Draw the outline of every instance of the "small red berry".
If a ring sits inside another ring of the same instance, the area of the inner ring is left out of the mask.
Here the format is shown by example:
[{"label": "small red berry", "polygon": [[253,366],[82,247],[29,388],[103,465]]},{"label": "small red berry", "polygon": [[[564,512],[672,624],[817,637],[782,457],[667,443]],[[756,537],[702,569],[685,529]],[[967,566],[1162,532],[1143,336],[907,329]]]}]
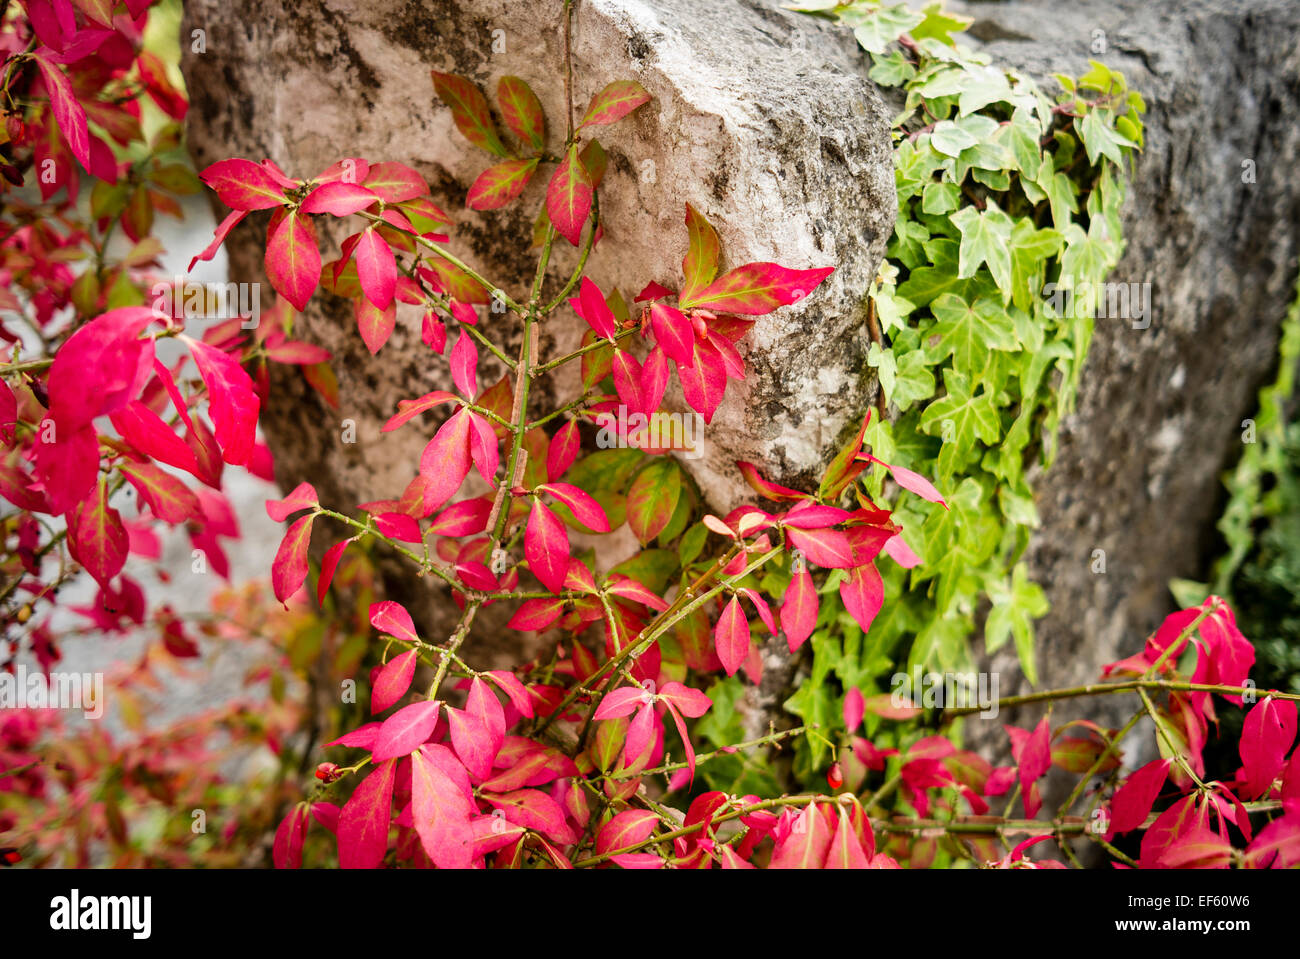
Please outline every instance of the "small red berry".
[{"label": "small red berry", "polygon": [[841,766],[839,762],[835,762],[829,769],[827,775],[827,780],[828,784],[832,790],[838,790],[843,786],[844,780]]}]

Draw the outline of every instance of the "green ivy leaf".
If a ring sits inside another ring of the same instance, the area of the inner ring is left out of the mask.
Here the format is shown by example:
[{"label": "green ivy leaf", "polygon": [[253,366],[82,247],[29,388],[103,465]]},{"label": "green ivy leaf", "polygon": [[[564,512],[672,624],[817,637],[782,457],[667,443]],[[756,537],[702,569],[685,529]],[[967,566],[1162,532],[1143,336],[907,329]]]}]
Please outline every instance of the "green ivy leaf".
[{"label": "green ivy leaf", "polygon": [[1004,301],[1010,301],[1011,265],[1011,234],[1013,225],[1011,219],[991,201],[983,212],[967,206],[951,216],[951,220],[961,233],[958,276],[962,278],[973,277],[980,264],[986,265],[999,288],[1004,291]]},{"label": "green ivy leaf", "polygon": [[939,322],[928,332],[931,337],[939,337],[939,342],[927,351],[930,363],[952,355],[956,369],[971,372],[976,383],[981,382],[989,350],[1016,350],[1018,343],[1011,318],[998,302],[983,298],[976,299],[973,305],[952,294],[942,294],[931,303],[931,310]]}]

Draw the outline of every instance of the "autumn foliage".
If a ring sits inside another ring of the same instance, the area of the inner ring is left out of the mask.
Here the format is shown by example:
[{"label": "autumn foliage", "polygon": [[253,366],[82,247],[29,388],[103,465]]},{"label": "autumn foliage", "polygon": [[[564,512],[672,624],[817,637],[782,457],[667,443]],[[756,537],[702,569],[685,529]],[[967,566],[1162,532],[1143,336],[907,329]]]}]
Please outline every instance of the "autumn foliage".
[{"label": "autumn foliage", "polygon": [[[29,0],[2,25],[7,95],[2,302],[37,333],[46,353],[32,358],[18,335],[0,394],[6,585],[3,617],[48,670],[58,659],[56,638],[44,624],[68,571],[47,561],[61,550],[99,584],[99,603],[82,615],[104,633],[153,617],[170,657],[197,658],[201,650],[174,616],[145,609],[142,588],[123,573],[128,553],[151,556],[154,525],[183,526],[218,569],[232,513],[221,491],[228,466],[270,477],[270,453],[257,437],[258,412],[273,402],[267,363],[297,364],[328,400],[333,382],[325,350],[292,337],[292,319],[319,295],[351,300],[358,334],[373,355],[386,348],[402,303],[420,309],[422,347],[446,360],[452,387],[403,400],[383,430],[427,430],[428,442],[396,498],[360,504],[323,503],[307,481],[266,508],[287,530],[268,571],[275,596],[294,616],[348,602],[357,582],[336,583],[350,551],[388,550],[443,584],[461,616],[450,636],[428,636],[399,603],[366,601],[369,677],[358,654],[349,665],[368,689],[369,718],[329,743],[276,799],[297,796],[274,832],[275,865],[466,867],[891,868],[929,865],[940,843],[978,865],[1060,866],[1028,855],[1039,842],[1094,841],[1119,865],[1268,867],[1300,864],[1300,792],[1294,696],[1259,694],[1247,685],[1254,652],[1220,599],[1172,615],[1135,656],[1107,667],[1108,681],[1153,721],[1162,758],[1122,775],[1118,731],[1082,721],[1007,729],[1015,764],[996,768],[945,733],[962,710],[942,710],[902,748],[876,748],[866,729],[922,719],[926,705],[846,688],[841,717],[717,749],[699,750],[692,724],[710,715],[715,674],[760,683],[770,636],[797,654],[833,604],[867,634],[883,605],[879,563],[916,564],[890,509],[869,497],[863,478],[880,469],[898,495],[949,506],[930,480],[864,450],[869,413],[811,491],[768,481],[762,464],[737,463],[756,500],[720,517],[686,494],[674,454],[622,436],[623,458],[591,453],[592,435],[624,409],[648,419],[661,410],[674,371],[685,402],[708,423],[746,373],[744,338],[756,319],[811,296],[833,268],[727,263],[716,231],[699,211],[685,204],[681,277],[676,291],[651,282],[628,303],[584,274],[588,251],[604,240],[597,198],[606,164],[599,129],[651,105],[651,95],[631,79],[608,84],[579,115],[549,121],[524,79],[504,77],[490,100],[467,79],[434,71],[431,83],[468,143],[492,156],[465,199],[477,211],[519,202],[533,178],[547,178],[537,220],[540,264],[524,298],[506,296],[519,278],[488,278],[454,252],[450,221],[415,168],[345,155],[322,171],[285,171],[270,159],[228,158],[199,174],[229,211],[196,261],[211,259],[238,222],[266,213],[265,276],[280,299],[251,331],[236,317],[196,336],[185,317],[144,301],[160,247],[147,236],[153,215],[195,184],[157,157],[176,145],[176,129],[144,142],[136,102],[146,94],[175,119],[185,103],[139,40],[150,5]],[[822,737],[838,759],[826,774],[831,792],[738,796],[698,786],[701,766],[742,749],[760,754],[797,735]],[[475,615],[493,603],[510,607],[509,630],[545,636],[549,654],[506,671],[475,666]],[[1238,704],[1251,699],[1236,777],[1207,781],[1201,751],[1215,718],[1215,698]],[[576,546],[626,525],[641,546],[678,540],[677,565],[661,575],[642,554],[614,558]],[[558,410],[537,411],[529,401],[531,383],[565,364],[577,364],[583,392]],[[572,314],[587,327],[580,348],[564,356],[537,356],[537,324]],[[2,770],[39,763],[29,722],[0,713]],[[1041,819],[1040,783],[1054,765],[1079,777],[1079,789]],[[579,249],[578,268],[554,290],[545,283],[552,250],[560,241]],[[316,225],[327,217],[347,224],[338,255],[325,261]],[[0,777],[0,793],[40,794],[39,773]],[[89,222],[78,220],[79,176],[94,179]],[[117,225],[135,246],[114,263],[106,239]],[[507,368],[503,379],[487,383],[480,359],[486,351]],[[168,338],[184,346],[179,362],[161,363],[156,346]],[[142,507],[125,519],[118,495],[129,485]],[[1140,851],[1131,857],[1115,844],[1140,830]],[[511,356],[499,344],[522,329],[522,347]],[[489,492],[462,496],[472,472]],[[41,202],[17,187],[34,176]]]}]

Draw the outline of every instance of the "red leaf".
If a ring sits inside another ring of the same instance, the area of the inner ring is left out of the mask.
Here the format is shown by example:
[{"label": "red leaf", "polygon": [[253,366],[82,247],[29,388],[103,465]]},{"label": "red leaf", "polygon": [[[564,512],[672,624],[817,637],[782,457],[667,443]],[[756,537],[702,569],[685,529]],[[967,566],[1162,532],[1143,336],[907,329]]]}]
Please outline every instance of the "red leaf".
[{"label": "red leaf", "polygon": [[602,700],[593,717],[596,721],[623,717],[629,715],[650,702],[650,695],[646,690],[636,686],[627,686],[610,691]]},{"label": "red leaf", "polygon": [[318,604],[323,606],[325,596],[338,566],[347,547],[354,540],[348,539],[334,545],[327,550],[322,560],[320,574],[317,585],[317,594]]},{"label": "red leaf", "polygon": [[276,869],[302,868],[302,849],[308,826],[308,804],[300,801],[291,811],[280,824],[275,834],[273,846],[273,863]]},{"label": "red leaf", "polygon": [[672,307],[656,302],[651,306],[651,322],[656,341],[668,357],[681,364],[689,364],[693,362],[695,339],[695,332],[690,322],[682,312]]},{"label": "red leaf", "polygon": [[247,216],[248,211],[234,211],[225,217],[216,228],[212,242],[201,252],[192,258],[187,269],[192,271],[196,263],[200,261],[207,261],[212,259],[230,231]]},{"label": "red leaf", "polygon": [[408,755],[426,741],[437,726],[440,704],[438,700],[424,700],[401,708],[380,725],[372,750],[372,759],[377,762]]},{"label": "red leaf", "polygon": [[381,429],[381,432],[389,432],[399,427],[421,413],[447,402],[459,402],[458,396],[449,392],[436,390],[414,400],[403,400],[398,402],[398,413],[388,420]]},{"label": "red leaf", "polygon": [[477,394],[477,377],[476,373],[479,355],[477,348],[470,334],[462,330],[458,339],[450,354],[449,361],[454,384],[463,395],[472,398]]},{"label": "red leaf", "polygon": [[747,462],[737,462],[737,466],[748,484],[761,496],[776,501],[801,501],[811,499],[807,494],[770,482],[761,475],[755,465]]},{"label": "red leaf", "polygon": [[681,308],[706,308],[714,311],[747,315],[763,315],[775,309],[798,301],[810,293],[834,270],[830,267],[806,270],[791,270],[774,263],[750,263],[730,271],[693,296],[679,298]]},{"label": "red leaf", "polygon": [[59,434],[71,434],[101,415],[111,414],[126,406],[143,391],[154,361],[153,339],[140,339],[139,335],[153,319],[153,314],[145,307],[123,307],[106,312],[75,331],[57,351],[46,381],[46,388],[50,398],[50,413]]},{"label": "red leaf", "polygon": [[830,843],[824,867],[830,869],[863,869],[870,868],[870,854],[863,847],[854,829],[848,813],[842,806],[837,806],[838,815],[836,827]]},{"label": "red leaf", "polygon": [[108,590],[110,582],[122,569],[125,563],[129,546],[127,531],[117,510],[108,505],[108,492],[106,479],[101,478],[89,497],[78,506],[74,516],[69,517],[69,547],[74,557],[104,590]]},{"label": "red leaf", "polygon": [[749,654],[751,641],[749,626],[738,598],[733,596],[718,619],[714,634],[717,654],[728,676],[733,675],[744,663]]},{"label": "red leaf", "polygon": [[913,568],[921,563],[921,559],[907,544],[899,533],[885,541],[882,551],[903,568],[908,569]]},{"label": "red leaf", "polygon": [[627,576],[611,577],[609,592],[634,601],[657,611],[664,611],[668,609],[668,605],[665,601],[642,584]]},{"label": "red leaf", "polygon": [[801,500],[781,518],[781,522],[786,526],[804,530],[825,529],[850,519],[851,515],[848,511],[834,507],[815,503],[809,500]]},{"label": "red leaf", "polygon": [[223,461],[232,465],[247,465],[253,457],[257,420],[260,403],[251,379],[236,360],[225,352],[187,337],[182,337],[189,347],[197,368],[208,390],[210,410]]},{"label": "red leaf", "polygon": [[946,502],[931,482],[919,474],[903,467],[889,464],[882,461],[869,454],[859,454],[858,459],[876,463],[890,471],[899,486],[914,493],[927,501],[937,503],[948,509]]},{"label": "red leaf", "polygon": [[1249,845],[1246,856],[1247,864],[1253,868],[1294,868],[1300,864],[1300,814],[1289,812],[1266,825]]},{"label": "red leaf", "polygon": [[272,583],[276,598],[287,606],[287,600],[296,593],[305,581],[308,571],[308,547],[315,514],[309,514],[294,522],[284,536],[272,565]]},{"label": "red leaf", "polygon": [[689,247],[682,264],[685,282],[681,292],[681,299],[688,299],[707,286],[715,278],[719,264],[720,244],[716,233],[708,221],[688,203],[686,207],[686,225],[688,229]]},{"label": "red leaf", "polygon": [[395,257],[388,244],[374,228],[362,232],[354,251],[359,279],[366,299],[381,311],[387,310],[392,303],[396,286],[397,274]]},{"label": "red leaf", "polygon": [[819,608],[819,602],[815,587],[810,573],[805,569],[793,574],[784,596],[780,614],[781,627],[785,633],[790,651],[794,652],[810,637],[815,627]]},{"label": "red leaf", "polygon": [[603,533],[610,532],[610,524],[602,507],[594,498],[579,488],[567,483],[557,482],[542,485],[536,488],[538,492],[547,492],[566,505],[581,524],[594,532]]},{"label": "red leaf", "polygon": [[282,206],[286,201],[284,190],[265,167],[246,159],[234,158],[214,163],[199,174],[200,178],[217,193],[219,199],[233,210],[245,212]]},{"label": "red leaf", "polygon": [[302,212],[310,214],[328,213],[337,217],[341,217],[356,213],[376,203],[378,197],[371,191],[357,184],[334,181],[323,183],[310,193],[300,207]]},{"label": "red leaf", "polygon": [[1242,779],[1242,796],[1248,800],[1263,797],[1281,772],[1297,732],[1297,707],[1295,702],[1267,697],[1251,709],[1244,721],[1238,748],[1243,762]]},{"label": "red leaf", "polygon": [[1158,861],[1159,868],[1182,868],[1228,868],[1232,855],[1232,846],[1228,841],[1207,827],[1200,827],[1177,836],[1165,849]]},{"label": "red leaf", "polygon": [[379,765],[358,786],[340,812],[338,826],[339,868],[377,868],[383,860],[387,845],[393,791],[396,775],[396,762],[387,762]]},{"label": "red leaf", "polygon": [[50,100],[52,112],[65,141],[74,156],[88,172],[91,166],[88,124],[85,110],[77,100],[71,82],[59,68],[37,53],[33,56],[43,77]]},{"label": "red leaf", "polygon": [[427,514],[437,509],[457,492],[469,471],[471,464],[469,441],[470,422],[468,410],[461,409],[441,426],[422,454],[419,473],[428,481],[425,493],[424,508]]},{"label": "red leaf", "polygon": [[276,523],[282,523],[293,513],[299,510],[318,506],[318,496],[313,486],[309,483],[303,482],[291,492],[289,496],[282,500],[267,500],[266,505],[266,510],[269,517]]},{"label": "red leaf", "polygon": [[498,438],[489,421],[475,413],[469,412],[470,434],[469,438],[471,457],[480,474],[490,486],[495,486],[495,474],[499,466],[499,453]]},{"label": "red leaf", "polygon": [[606,125],[614,123],[651,99],[651,95],[637,82],[629,80],[617,80],[610,83],[594,96],[578,128],[596,125]]},{"label": "red leaf", "polygon": [[370,165],[362,185],[387,203],[400,203],[412,200],[430,192],[427,184],[417,172],[409,167],[397,162],[387,161]]},{"label": "red leaf", "polygon": [[580,436],[577,420],[570,420],[551,438],[547,459],[547,479],[553,482],[565,474],[575,460],[580,448]]},{"label": "red leaf", "polygon": [[532,158],[508,160],[490,167],[478,176],[467,193],[467,206],[476,210],[493,210],[506,206],[523,192],[540,162],[536,156]]},{"label": "red leaf", "polygon": [[678,365],[678,374],[684,396],[689,404],[702,415],[706,423],[710,423],[724,396],[727,383],[726,364],[717,347],[709,340],[697,339],[694,346],[694,359],[690,365]]},{"label": "red leaf", "polygon": [[700,690],[689,688],[676,681],[670,681],[664,684],[658,695],[660,699],[665,701],[684,715],[691,718],[697,718],[703,715],[712,705],[712,700]]},{"label": "red leaf", "polygon": [[580,286],[579,297],[569,299],[570,305],[597,335],[603,338],[612,339],[616,333],[616,319],[610,309],[604,296],[596,285],[589,278],[584,277]]},{"label": "red leaf", "polygon": [[812,869],[821,868],[825,862],[830,848],[832,838],[829,825],[815,804],[810,803],[794,818],[786,835],[778,840],[768,867],[770,869]]},{"label": "red leaf", "polygon": [[487,683],[476,676],[472,681],[465,708],[467,714],[483,725],[489,736],[491,752],[494,759],[504,743],[506,728],[506,717],[500,702]]},{"label": "red leaf", "polygon": [[319,283],[321,267],[321,258],[313,225],[309,215],[294,212],[283,216],[277,224],[273,216],[264,261],[267,277],[276,291],[289,300],[298,311],[303,311]]},{"label": "red leaf", "polygon": [[1114,795],[1110,803],[1111,821],[1106,838],[1135,829],[1144,823],[1161,789],[1166,781],[1172,759],[1164,759],[1150,762],[1131,773]]},{"label": "red leaf", "polygon": [[840,582],[839,591],[845,607],[862,629],[866,633],[883,605],[883,585],[880,575],[872,563],[851,570],[847,577]]},{"label": "red leaf", "polygon": [[512,673],[502,670],[491,670],[486,675],[506,694],[512,705],[524,718],[531,718],[535,715],[531,699],[526,688]]},{"label": "red leaf", "polygon": [[124,461],[119,466],[120,472],[130,481],[142,500],[146,502],[157,517],[171,524],[178,524],[190,519],[201,520],[203,516],[202,509],[197,497],[182,481],[152,464]]},{"label": "red leaf", "polygon": [[802,551],[808,561],[825,568],[851,569],[855,564],[851,543],[842,531],[831,529],[809,530],[787,529],[787,536],[791,545]]},{"label": "red leaf", "polygon": [[490,513],[491,503],[487,498],[479,497],[459,502],[449,507],[431,522],[427,532],[437,535],[452,537],[472,536],[484,530]]},{"label": "red leaf", "polygon": [[383,601],[372,604],[369,611],[369,620],[372,626],[381,632],[406,642],[415,643],[419,642],[413,621],[408,611],[401,604],[391,601]]},{"label": "red leaf", "polygon": [[496,809],[500,810],[507,821],[541,833],[564,846],[576,841],[578,837],[567,823],[564,810],[549,796],[535,789],[525,789],[498,795],[484,793],[483,798]]},{"label": "red leaf", "polygon": [[658,821],[657,815],[651,811],[630,809],[620,813],[607,822],[601,827],[596,836],[595,853],[601,855],[635,846],[645,841],[651,836]]},{"label": "red leaf", "polygon": [[865,700],[862,693],[857,687],[847,690],[843,707],[843,717],[848,733],[854,733],[862,723],[865,713]]},{"label": "red leaf", "polygon": [[351,748],[359,748],[368,750],[372,747],[382,723],[376,721],[367,723],[333,741],[323,744],[327,747],[334,746],[345,746]]},{"label": "red leaf", "polygon": [[615,348],[613,360],[613,380],[619,397],[628,409],[629,413],[642,413],[648,415],[654,411],[648,408],[648,398],[642,384],[642,374],[641,365],[630,352]]},{"label": "red leaf", "polygon": [[461,134],[474,145],[500,157],[509,157],[509,152],[502,143],[496,130],[486,99],[479,89],[467,80],[458,76],[437,71],[431,71],[435,93],[452,111],[454,121]]},{"label": "red leaf", "polygon": [[529,563],[529,568],[548,590],[559,593],[564,589],[565,576],[569,565],[569,541],[563,524],[550,509],[535,498],[528,519],[525,536],[525,554]]},{"label": "red leaf", "polygon": [[1013,740],[1013,753],[1019,765],[1019,775],[1026,814],[1031,818],[1035,817],[1042,803],[1033,784],[1050,769],[1050,729],[1047,717],[1043,717],[1030,734],[1013,727],[1006,727]]},{"label": "red leaf", "polygon": [[[668,360],[663,350],[656,346],[647,357],[641,371],[641,400],[646,417],[652,416],[659,408],[668,383],[669,375]],[[676,437],[669,435],[660,438],[660,443],[667,448],[671,448],[671,443],[678,441]]]},{"label": "red leaf", "polygon": [[545,147],[545,119],[542,107],[536,95],[525,81],[515,76],[505,76],[498,82],[497,95],[503,120],[514,135],[534,149],[541,150]]},{"label": "red leaf", "polygon": [[557,232],[575,247],[579,244],[583,228],[592,207],[593,190],[589,175],[579,158],[577,146],[573,144],[569,148],[563,160],[553,175],[548,186],[546,206],[548,215]]},{"label": "red leaf", "polygon": [[491,777],[493,761],[496,755],[489,732],[479,720],[462,711],[449,708],[447,714],[452,744],[457,755],[471,775],[473,782],[480,783]]},{"label": "red leaf", "polygon": [[454,775],[453,759],[443,746],[429,745],[416,750],[412,756],[412,821],[424,849],[436,866],[443,869],[461,869],[470,867],[474,861],[473,832],[469,824],[477,812],[473,801]]},{"label": "red leaf", "polygon": [[371,698],[371,713],[376,714],[385,710],[402,698],[408,690],[413,679],[417,663],[417,652],[413,649],[398,655],[385,664],[378,672],[373,683]]}]

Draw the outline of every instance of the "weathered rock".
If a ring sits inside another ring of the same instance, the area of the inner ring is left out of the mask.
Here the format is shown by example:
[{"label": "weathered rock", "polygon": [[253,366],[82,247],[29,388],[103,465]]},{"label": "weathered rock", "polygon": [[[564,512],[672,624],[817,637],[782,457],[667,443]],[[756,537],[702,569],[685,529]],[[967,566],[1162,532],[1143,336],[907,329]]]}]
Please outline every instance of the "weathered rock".
[{"label": "weathered rock", "polygon": [[[1254,415],[1256,390],[1273,374],[1280,323],[1294,288],[1300,242],[1300,185],[1292,174],[1300,148],[1300,51],[1300,6],[1283,0],[1253,3],[1108,1],[1072,3],[956,3],[952,8],[977,19],[970,31],[996,61],[1045,80],[1056,72],[1085,72],[1091,57],[1119,70],[1147,101],[1146,146],[1139,158],[1124,215],[1126,251],[1111,280],[1152,285],[1150,327],[1140,330],[1124,319],[1099,320],[1081,383],[1077,412],[1063,423],[1059,456],[1034,487],[1043,524],[1028,552],[1032,570],[1049,595],[1054,609],[1039,625],[1041,686],[1068,685],[1096,678],[1100,664],[1132,654],[1173,606],[1167,587],[1170,577],[1203,577],[1215,546],[1214,522],[1224,502],[1219,477],[1241,452],[1243,419]],[[1063,705],[1101,719],[1123,720],[1133,704],[1122,696]],[[993,667],[1003,672],[1003,695],[1013,693],[1014,655],[997,655]],[[1104,550],[1105,573],[1094,572],[1095,550]]]},{"label": "weathered rock", "polygon": [[[704,456],[690,466],[714,508],[727,509],[742,495],[734,460],[755,459],[788,481],[812,478],[871,398],[875,382],[865,363],[862,299],[891,231],[895,210],[888,119],[873,86],[852,71],[861,66],[852,39],[814,20],[741,0],[702,5],[685,1],[585,0],[576,9],[573,37],[575,111],[611,79],[636,79],[656,98],[633,117],[600,133],[611,162],[600,196],[606,234],[589,260],[590,276],[604,288],[619,287],[629,299],[651,279],[676,287],[685,246],[684,207],[689,201],[715,224],[722,238],[724,265],[775,259],[790,267],[836,266],[836,271],[814,298],[759,320],[747,343],[751,375],[731,392],[704,435]],[[184,69],[191,97],[190,144],[199,167],[229,156],[270,157],[293,175],[310,175],[347,155],[404,162],[422,172],[457,221],[452,244],[513,296],[523,295],[535,269],[530,223],[545,194],[542,176],[508,212],[485,215],[463,210],[465,190],[489,160],[454,131],[450,112],[433,96],[430,69],[466,75],[491,94],[502,75],[522,75],[542,98],[552,135],[564,125],[561,4],[552,0],[408,4],[388,0],[304,3],[190,0],[184,30],[206,29],[207,51],[186,54]],[[419,342],[418,314],[399,316],[399,330],[376,358],[365,351],[346,304],[321,294],[305,315],[300,333],[333,351],[343,408],[332,412],[292,372],[277,379],[282,398],[263,420],[286,485],[310,477],[325,499],[341,506],[398,494],[413,473],[427,435],[416,429],[379,434],[398,401],[450,384],[446,365]],[[260,280],[265,217],[253,217],[228,240],[233,280]],[[542,353],[573,349],[582,331],[572,314],[543,332]],[[539,407],[577,394],[576,371],[571,381],[543,382],[534,395]],[[576,258],[567,247],[550,272],[550,288],[558,289]],[[517,348],[517,332],[492,325],[489,314],[486,331]],[[356,422],[356,444],[338,441],[344,418]],[[334,247],[345,234],[330,228],[323,242]]]}]

